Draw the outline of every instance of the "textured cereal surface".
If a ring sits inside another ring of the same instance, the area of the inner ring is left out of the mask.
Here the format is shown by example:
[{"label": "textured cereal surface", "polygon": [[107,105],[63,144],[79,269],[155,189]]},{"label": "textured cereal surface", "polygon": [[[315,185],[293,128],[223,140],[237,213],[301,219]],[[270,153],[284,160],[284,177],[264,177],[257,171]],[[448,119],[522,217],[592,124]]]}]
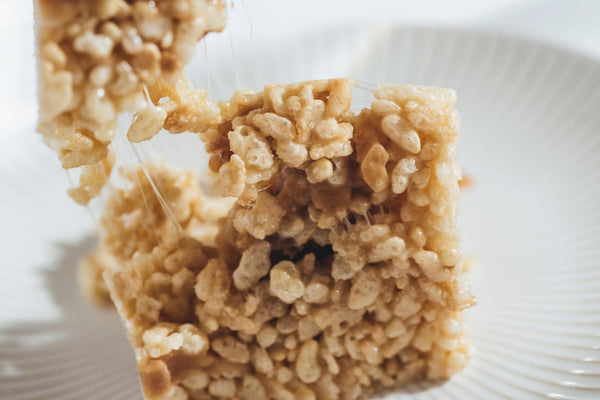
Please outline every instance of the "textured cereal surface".
[{"label": "textured cereal surface", "polygon": [[103,221],[103,247],[120,262],[105,272],[110,292],[127,327],[135,350],[143,387],[147,399],[357,399],[385,387],[396,387],[419,378],[446,378],[465,367],[471,349],[464,332],[462,310],[474,303],[462,271],[463,261],[456,224],[460,171],[454,161],[459,125],[453,90],[411,86],[384,86],[377,91],[371,107],[355,114],[350,111],[352,84],[347,79],[267,86],[263,93],[240,92],[220,106],[221,122],[206,129],[198,129],[211,155],[210,168],[217,174],[220,193],[237,199],[233,206],[203,196],[193,175],[177,173],[159,165],[148,166],[159,185],[160,199],[141,169],[122,172],[132,185],[110,196]]},{"label": "textured cereal surface", "polygon": [[[63,169],[88,165],[93,167],[107,157],[110,143],[114,135],[118,113],[122,111],[138,112],[148,103],[143,87],[156,85],[163,81],[173,84],[179,80],[181,71],[190,58],[197,42],[209,32],[223,30],[226,10],[224,2],[217,0],[35,0],[38,53],[39,109],[39,129],[47,144],[58,153]],[[76,201],[85,204],[96,189],[82,184],[80,192],[73,195]],[[167,117],[168,110],[163,110],[154,119]],[[142,140],[134,132],[131,137],[133,141]],[[142,119],[148,120],[147,108]]]}]

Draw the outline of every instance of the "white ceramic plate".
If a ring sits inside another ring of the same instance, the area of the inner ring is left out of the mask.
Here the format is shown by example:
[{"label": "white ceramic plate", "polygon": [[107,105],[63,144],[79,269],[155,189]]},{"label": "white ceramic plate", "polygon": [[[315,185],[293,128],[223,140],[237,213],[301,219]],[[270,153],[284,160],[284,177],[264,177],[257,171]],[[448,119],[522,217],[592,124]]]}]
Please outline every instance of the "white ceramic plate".
[{"label": "white ceramic plate", "polygon": [[[442,385],[416,384],[394,395],[390,399],[600,399],[600,112],[600,62],[568,51],[530,41],[474,31],[380,26],[376,27],[343,27],[292,38],[274,37],[271,43],[240,48],[210,48],[208,69],[201,52],[189,68],[196,84],[205,86],[209,70],[213,98],[225,99],[239,86],[258,88],[264,83],[347,76],[369,83],[416,83],[456,88],[463,124],[459,159],[475,184],[465,191],[461,206],[461,222],[465,251],[478,259],[471,281],[480,303],[468,313],[468,323],[476,353],[466,370]],[[78,295],[75,274],[77,260],[94,245],[94,223],[87,212],[68,201],[65,192],[67,181],[50,151],[33,132],[35,109],[24,103],[26,118],[15,124],[15,134],[3,137],[0,165],[0,252],[3,256],[0,271],[0,397],[13,400],[104,399],[127,400],[140,399],[133,355],[114,311],[96,309]],[[159,151],[168,158],[183,161],[196,157],[202,146],[183,146],[177,139]]]}]

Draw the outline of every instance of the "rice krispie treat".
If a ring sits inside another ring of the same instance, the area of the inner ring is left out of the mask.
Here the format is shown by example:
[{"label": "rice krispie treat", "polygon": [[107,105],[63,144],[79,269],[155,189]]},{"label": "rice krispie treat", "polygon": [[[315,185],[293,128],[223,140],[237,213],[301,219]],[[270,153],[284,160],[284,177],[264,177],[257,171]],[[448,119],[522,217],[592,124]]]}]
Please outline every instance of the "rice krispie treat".
[{"label": "rice krispie treat", "polygon": [[[164,121],[169,109],[156,112],[156,107],[150,104],[147,110],[143,110],[148,103],[144,87],[160,84],[163,80],[173,85],[180,79],[183,68],[190,58],[197,42],[209,32],[223,30],[227,6],[220,0],[35,0],[38,54],[39,108],[39,131],[43,134],[45,142],[58,153],[62,165],[65,169],[88,165],[97,169],[107,156],[110,143],[114,135],[118,114],[122,111],[153,113]],[[85,204],[99,193],[99,189],[81,182],[81,190],[73,197],[80,203]],[[196,97],[205,97],[204,91],[198,91]]]},{"label": "rice krispie treat", "polygon": [[132,188],[112,195],[103,221],[105,246],[121,260],[120,266],[105,273],[111,294],[125,323],[134,346],[145,396],[149,399],[357,399],[384,387],[395,387],[420,378],[447,378],[464,367],[471,353],[462,325],[462,310],[475,303],[462,272],[463,261],[456,224],[459,170],[455,162],[459,117],[453,106],[455,94],[452,90],[411,86],[381,86],[370,108],[355,114],[349,111],[353,86],[347,79],[266,86],[263,93],[241,92],[220,106],[223,122],[201,133],[211,155],[210,168],[218,174],[221,194],[236,198],[236,203],[218,223],[218,232],[208,240],[191,235],[189,221],[206,224],[210,215],[198,211],[197,198],[203,199],[193,181],[160,180],[166,208],[158,198],[149,208],[143,201],[153,196],[153,190]]}]

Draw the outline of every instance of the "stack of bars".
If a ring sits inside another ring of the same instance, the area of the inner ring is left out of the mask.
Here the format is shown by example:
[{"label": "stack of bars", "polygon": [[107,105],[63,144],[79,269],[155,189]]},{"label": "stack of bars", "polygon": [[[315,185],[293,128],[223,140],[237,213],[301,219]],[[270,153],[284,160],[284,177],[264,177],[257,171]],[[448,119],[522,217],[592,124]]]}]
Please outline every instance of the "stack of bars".
[{"label": "stack of bars", "polygon": [[[168,76],[158,73],[151,79],[138,79],[147,88],[147,104],[140,105],[127,136],[132,142],[147,140],[163,129],[172,133],[195,132],[205,143],[217,195],[203,194],[195,171],[178,171],[162,163],[149,163],[119,170],[127,187],[105,191],[106,206],[101,220],[102,246],[85,262],[83,285],[97,299],[111,298],[124,322],[134,348],[145,398],[153,400],[247,399],[306,400],[356,399],[420,379],[445,379],[463,368],[470,357],[470,347],[464,331],[462,310],[475,303],[464,275],[456,218],[461,173],[455,161],[460,118],[453,106],[456,96],[453,90],[405,85],[380,86],[369,109],[351,112],[353,81],[342,79],[265,86],[264,92],[239,91],[228,102],[212,103],[202,90],[193,89],[182,75]],[[110,138],[102,142],[95,133],[107,134],[105,124],[98,132],[83,113],[95,107],[80,99],[41,117],[41,129],[47,141],[59,150],[63,163],[77,159],[84,167],[79,185],[70,194],[83,205],[98,194],[111,174]],[[203,4],[214,7],[221,2],[165,0],[153,2],[98,2],[124,4],[123,19],[135,27],[136,9],[174,10],[164,4]],[[81,136],[90,140],[89,148],[76,147]],[[130,58],[117,47],[115,57]],[[42,61],[42,91],[46,73]]]}]

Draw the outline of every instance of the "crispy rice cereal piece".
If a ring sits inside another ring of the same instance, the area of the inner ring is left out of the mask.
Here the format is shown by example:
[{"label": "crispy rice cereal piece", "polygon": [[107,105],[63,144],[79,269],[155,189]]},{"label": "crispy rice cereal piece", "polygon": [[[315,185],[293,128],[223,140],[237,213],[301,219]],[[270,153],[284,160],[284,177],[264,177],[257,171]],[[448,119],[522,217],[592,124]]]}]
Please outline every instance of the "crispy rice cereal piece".
[{"label": "crispy rice cereal piece", "polygon": [[[39,131],[43,134],[45,142],[58,153],[64,169],[99,163],[108,155],[108,146],[113,138],[118,113],[122,111],[136,112],[146,105],[145,85],[153,86],[163,79],[172,84],[178,80],[184,66],[190,58],[197,42],[209,32],[222,30],[225,23],[226,5],[220,0],[35,0],[38,56],[39,106]],[[85,205],[88,192],[75,194],[75,200]],[[132,140],[137,141],[144,138],[133,135]],[[141,116],[146,117],[149,110],[144,109]]]},{"label": "crispy rice cereal piece", "polygon": [[[210,167],[220,175],[222,193],[237,197],[237,203],[221,221],[214,244],[199,240],[175,226],[156,202],[144,219],[128,218],[146,207],[134,190],[114,194],[104,219],[105,243],[122,259],[122,265],[105,273],[109,288],[128,329],[136,354],[143,388],[147,399],[356,399],[384,387],[395,387],[420,378],[447,378],[464,367],[471,353],[462,325],[462,310],[475,303],[462,273],[463,260],[456,225],[459,169],[454,162],[459,120],[453,105],[456,96],[452,90],[410,86],[386,86],[379,89],[371,106],[357,115],[350,113],[351,82],[343,80],[267,86],[264,93],[239,93],[220,107],[224,122],[202,134],[212,155]],[[185,196],[175,179],[165,179],[161,189],[169,194],[174,212],[191,209],[197,195]],[[158,229],[150,229],[148,221],[157,221]]]},{"label": "crispy rice cereal piece", "polygon": [[114,163],[114,155],[109,152],[105,158],[92,165],[85,165],[81,167],[81,173],[78,186],[70,189],[67,192],[70,197],[77,203],[83,205],[88,204],[90,200],[98,196],[109,180]]}]

